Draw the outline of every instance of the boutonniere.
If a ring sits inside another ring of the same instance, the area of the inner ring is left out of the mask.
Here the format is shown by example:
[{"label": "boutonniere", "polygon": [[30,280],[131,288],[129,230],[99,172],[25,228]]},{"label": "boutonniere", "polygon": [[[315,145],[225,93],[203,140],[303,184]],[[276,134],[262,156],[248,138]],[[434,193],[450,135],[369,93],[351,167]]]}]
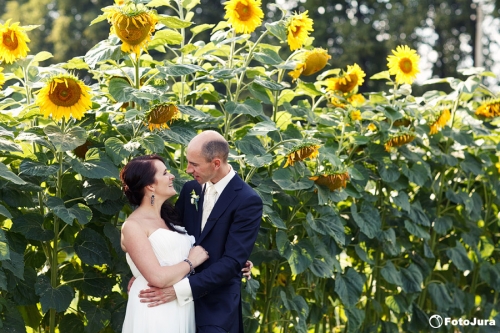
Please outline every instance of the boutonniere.
[{"label": "boutonniere", "polygon": [[191,204],[195,205],[196,212],[197,210],[198,212],[198,207],[199,195],[197,195],[194,189],[193,189],[191,193],[191,201],[190,199]]}]

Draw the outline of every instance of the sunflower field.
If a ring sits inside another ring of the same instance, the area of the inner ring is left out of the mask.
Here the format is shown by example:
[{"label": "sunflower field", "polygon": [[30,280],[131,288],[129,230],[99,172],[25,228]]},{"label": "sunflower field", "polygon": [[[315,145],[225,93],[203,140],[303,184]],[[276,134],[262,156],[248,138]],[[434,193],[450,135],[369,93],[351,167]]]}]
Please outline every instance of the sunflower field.
[{"label": "sunflower field", "polygon": [[[412,86],[419,72],[419,54],[404,44],[387,56],[387,71],[367,73],[355,63],[331,69],[328,52],[308,35],[315,27],[307,12],[290,13],[283,10],[274,22],[264,23],[260,0],[230,0],[225,3],[225,19],[217,24],[194,24],[198,0],[118,0],[91,23],[110,30],[109,37],[91,48],[86,54],[52,66],[43,65],[53,55],[47,52],[29,54],[30,31],[40,28],[8,20],[0,25],[0,332],[121,332],[127,302],[127,284],[131,276],[120,243],[120,226],[131,211],[124,197],[118,175],[121,168],[134,156],[156,153],[164,157],[176,179],[177,192],[190,177],[186,173],[185,146],[200,130],[217,129],[231,144],[230,161],[237,173],[259,193],[265,205],[261,228],[251,259],[255,266],[252,279],[244,282],[243,307],[245,333],[311,332],[469,332],[500,332],[500,99],[482,83],[484,77],[494,75],[479,68],[463,69],[461,78],[433,79],[425,83],[440,84],[444,90],[428,90],[421,96],[412,96]],[[358,90],[366,80],[384,80],[387,90],[360,94]],[[435,317],[452,318],[453,322],[436,329]],[[481,320],[482,325],[468,325],[474,319]],[[86,73],[88,80],[81,79],[78,73]],[[167,8],[176,15],[162,14]],[[209,40],[199,38],[209,32]]]}]

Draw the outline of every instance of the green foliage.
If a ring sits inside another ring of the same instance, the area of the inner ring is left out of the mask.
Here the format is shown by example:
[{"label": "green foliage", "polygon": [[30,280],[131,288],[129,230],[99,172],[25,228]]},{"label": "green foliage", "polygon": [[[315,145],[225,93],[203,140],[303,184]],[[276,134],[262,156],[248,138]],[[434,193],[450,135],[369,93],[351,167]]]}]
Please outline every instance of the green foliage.
[{"label": "green foliage", "polygon": [[[120,226],[131,211],[120,189],[119,170],[135,155],[160,153],[176,177],[177,191],[187,179],[184,147],[199,130],[216,129],[230,142],[232,166],[258,192],[264,203],[262,225],[251,259],[255,263],[254,278],[244,283],[244,322],[247,332],[429,332],[429,317],[496,319],[499,325],[499,211],[500,169],[498,117],[491,120],[474,114],[484,97],[495,97],[481,84],[486,72],[475,69],[463,73],[464,78],[442,78],[448,92],[432,90],[413,96],[412,86],[394,83],[389,72],[369,73],[386,88],[365,95],[366,101],[353,102],[357,88],[345,94],[328,88],[327,80],[342,77],[341,68],[325,69],[314,83],[287,80],[286,74],[298,64],[301,50],[289,56],[289,47],[263,43],[270,34],[286,43],[286,17],[263,25],[257,42],[232,33],[228,25],[196,25],[190,20],[199,1],[168,2],[159,0],[148,4],[157,10],[174,5],[179,16],[163,16],[149,48],[166,52],[164,61],[142,51],[138,56],[124,53],[116,35],[99,42],[85,54],[57,66],[39,67],[51,54],[39,53],[5,67],[4,74],[10,75],[2,95],[0,130],[0,328],[5,332],[47,331],[120,332],[125,312],[129,271],[120,243]],[[63,121],[42,118],[34,101],[47,79],[72,67],[87,68],[97,83],[91,86],[92,106],[81,120],[70,118]],[[154,119],[154,108],[167,103],[180,112],[174,117]],[[450,111],[451,119],[438,123],[444,109]],[[93,25],[108,30],[104,21]],[[438,132],[429,133],[437,121]],[[463,332],[474,332],[474,328],[464,327]],[[210,31],[211,38],[202,39]]]}]

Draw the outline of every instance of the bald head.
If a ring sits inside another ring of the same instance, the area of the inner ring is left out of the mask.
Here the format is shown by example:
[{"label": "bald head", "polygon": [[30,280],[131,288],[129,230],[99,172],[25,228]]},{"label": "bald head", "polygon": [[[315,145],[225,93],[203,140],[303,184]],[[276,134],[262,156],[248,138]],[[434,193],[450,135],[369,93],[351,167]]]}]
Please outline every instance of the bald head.
[{"label": "bald head", "polygon": [[187,149],[193,151],[198,151],[199,149],[201,155],[209,162],[216,158],[220,159],[222,163],[227,163],[228,156],[229,152],[229,146],[227,142],[222,135],[217,132],[212,130],[208,130],[201,133],[196,136],[192,139],[188,145]]}]

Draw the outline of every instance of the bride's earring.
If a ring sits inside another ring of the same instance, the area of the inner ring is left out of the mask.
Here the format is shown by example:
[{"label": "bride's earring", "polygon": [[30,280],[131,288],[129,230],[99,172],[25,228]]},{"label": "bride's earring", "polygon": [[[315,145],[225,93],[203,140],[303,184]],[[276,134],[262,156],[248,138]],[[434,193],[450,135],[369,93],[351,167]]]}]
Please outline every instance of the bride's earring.
[{"label": "bride's earring", "polygon": [[155,197],[154,192],[151,197],[151,198],[150,202],[152,207],[154,205]]}]

